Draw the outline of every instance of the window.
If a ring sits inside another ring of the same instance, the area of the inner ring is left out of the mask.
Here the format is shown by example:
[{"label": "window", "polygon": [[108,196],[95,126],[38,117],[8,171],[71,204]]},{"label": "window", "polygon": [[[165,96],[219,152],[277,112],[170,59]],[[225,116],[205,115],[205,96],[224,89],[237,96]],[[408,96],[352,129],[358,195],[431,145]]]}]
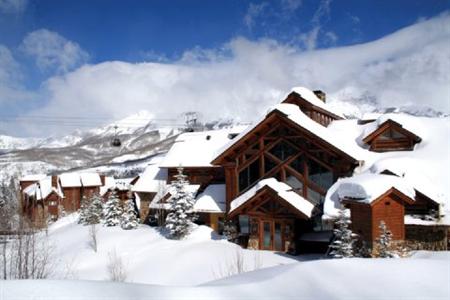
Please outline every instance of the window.
[{"label": "window", "polygon": [[333,184],[333,175],[332,171],[324,167],[313,160],[308,159],[307,161],[308,171],[308,176],[309,180],[310,180],[326,190]]},{"label": "window", "polygon": [[300,156],[292,160],[294,161],[290,163],[290,167],[291,167],[296,171],[301,174],[304,174],[304,161],[302,156]]},{"label": "window", "polygon": [[311,201],[314,204],[322,204],[324,201],[324,196],[317,192],[309,188],[307,188],[307,199]]},{"label": "window", "polygon": [[244,190],[249,186],[258,180],[260,176],[259,168],[259,164],[260,160],[258,159],[257,159],[246,168],[239,173],[239,190],[242,191]]},{"label": "window", "polygon": [[243,234],[249,234],[249,216],[247,215],[239,215],[239,223],[240,233]]},{"label": "window", "polygon": [[270,153],[276,157],[283,161],[287,159],[289,157],[293,155],[297,152],[296,149],[284,141],[281,141],[269,150]]},{"label": "window", "polygon": [[301,181],[296,177],[288,173],[287,174],[286,179],[286,183],[290,186],[301,195],[303,194],[303,182]]},{"label": "window", "polygon": [[264,158],[265,169],[265,173],[267,173],[272,170],[272,169],[276,167],[277,164],[271,160],[271,159],[266,156]]}]

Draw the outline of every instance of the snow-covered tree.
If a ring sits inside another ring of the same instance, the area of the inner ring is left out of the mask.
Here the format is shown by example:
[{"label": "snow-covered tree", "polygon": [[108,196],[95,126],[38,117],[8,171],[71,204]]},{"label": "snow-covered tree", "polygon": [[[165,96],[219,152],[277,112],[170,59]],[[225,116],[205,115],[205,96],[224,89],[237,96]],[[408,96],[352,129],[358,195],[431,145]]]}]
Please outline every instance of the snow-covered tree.
[{"label": "snow-covered tree", "polygon": [[78,224],[86,225],[87,223],[87,217],[89,204],[90,204],[88,199],[84,196],[83,196],[80,207],[79,211]]},{"label": "snow-covered tree", "polygon": [[86,224],[91,225],[100,223],[103,217],[103,202],[101,196],[98,194],[93,194],[90,200],[88,207],[87,206]]},{"label": "snow-covered tree", "polygon": [[388,229],[384,221],[380,221],[379,230],[380,228],[380,236],[377,240],[377,244],[378,256],[384,258],[391,258],[395,256],[395,251],[393,250],[392,241],[392,234]]},{"label": "snow-covered tree", "polygon": [[349,226],[351,223],[350,219],[346,215],[344,209],[340,209],[337,217],[335,221],[335,229],[333,230],[334,234],[334,238],[333,242],[329,245],[330,251],[330,256],[336,258],[353,257],[353,244],[355,243],[355,239],[356,235],[352,232]]},{"label": "snow-covered tree", "polygon": [[178,169],[178,173],[175,177],[175,180],[171,184],[171,197],[168,201],[169,206],[169,212],[166,218],[165,226],[169,231],[170,237],[176,239],[183,238],[189,232],[189,228],[195,218],[195,215],[193,211],[194,199],[192,193],[187,190],[188,183],[187,176],[183,174],[183,168],[179,167]]},{"label": "snow-covered tree", "polygon": [[120,200],[117,196],[116,192],[112,191],[108,197],[108,198],[103,208],[104,224],[107,226],[116,226],[120,224],[120,221],[122,213],[122,209],[121,205]]},{"label": "snow-covered tree", "polygon": [[134,203],[132,199],[126,200],[124,212],[121,219],[121,225],[122,229],[128,230],[131,229],[135,229],[137,228],[139,224],[139,220],[136,214]]}]

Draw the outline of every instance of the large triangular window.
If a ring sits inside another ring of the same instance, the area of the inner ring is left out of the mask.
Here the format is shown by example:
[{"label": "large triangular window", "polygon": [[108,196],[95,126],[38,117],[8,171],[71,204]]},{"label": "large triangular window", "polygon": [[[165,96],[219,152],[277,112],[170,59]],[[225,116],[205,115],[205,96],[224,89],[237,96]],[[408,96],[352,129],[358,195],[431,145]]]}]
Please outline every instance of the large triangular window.
[{"label": "large triangular window", "polygon": [[269,154],[270,153],[282,161],[284,161],[290,157],[298,152],[296,149],[286,142],[285,141],[281,141],[278,143],[269,150]]}]

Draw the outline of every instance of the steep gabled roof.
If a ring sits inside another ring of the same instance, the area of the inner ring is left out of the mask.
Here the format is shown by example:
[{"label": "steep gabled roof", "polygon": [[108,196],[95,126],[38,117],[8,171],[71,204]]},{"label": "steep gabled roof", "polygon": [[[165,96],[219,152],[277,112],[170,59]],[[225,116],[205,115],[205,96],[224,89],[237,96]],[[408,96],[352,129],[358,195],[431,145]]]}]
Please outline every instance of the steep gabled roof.
[{"label": "steep gabled roof", "polygon": [[412,132],[406,129],[399,123],[391,119],[388,119],[382,123],[373,131],[368,134],[363,138],[363,142],[367,144],[369,144],[377,137],[384,133],[386,130],[391,129],[397,131],[402,134],[411,138],[415,143],[419,143],[422,139],[418,136]]},{"label": "steep gabled roof", "polygon": [[294,87],[291,91],[287,96],[281,103],[286,103],[295,104],[300,107],[307,107],[315,110],[330,117],[335,120],[345,119],[340,113],[334,111],[322,100],[318,98],[316,94],[312,91],[304,87]]},{"label": "steep gabled roof", "polygon": [[278,201],[281,201],[285,205],[291,208],[291,210],[302,217],[310,218],[314,209],[314,205],[294,191],[293,191],[291,187],[285,183],[279,181],[274,178],[268,178],[260,181],[247,191],[231,202],[230,207],[229,217],[232,217],[238,214],[242,209],[251,204],[253,199],[257,198],[262,193],[269,191],[278,196]]},{"label": "steep gabled roof", "polygon": [[284,103],[277,105],[259,122],[255,125],[248,128],[227,144],[219,151],[216,157],[212,162],[212,164],[221,164],[225,157],[229,155],[253,136],[266,127],[272,122],[279,118],[285,121],[294,128],[312,136],[327,148],[333,150],[342,156],[355,163],[359,160],[361,160],[360,155],[362,149],[358,149],[355,145],[347,144],[327,130],[327,128],[315,122],[303,113],[297,105]]}]

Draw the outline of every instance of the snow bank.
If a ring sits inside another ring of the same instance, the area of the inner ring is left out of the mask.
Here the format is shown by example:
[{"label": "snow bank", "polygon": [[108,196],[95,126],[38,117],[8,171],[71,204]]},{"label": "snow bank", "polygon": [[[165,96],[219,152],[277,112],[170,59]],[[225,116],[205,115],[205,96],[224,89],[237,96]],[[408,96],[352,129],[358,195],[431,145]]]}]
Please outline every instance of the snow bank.
[{"label": "snow bank", "polygon": [[[436,254],[429,252],[419,252],[415,257],[407,259],[357,259],[323,260],[295,263],[267,268],[194,287],[174,287],[138,284],[68,280],[64,281],[47,280],[25,281],[4,281],[0,282],[3,298],[8,299],[65,299],[69,297],[73,299],[121,299],[125,300],[156,299],[307,299],[321,300],[348,299],[448,299],[450,295],[450,276],[447,263],[450,258],[449,252]],[[148,276],[158,276],[158,273],[153,272]]]},{"label": "snow bank", "polygon": [[52,275],[52,279],[60,279],[65,277],[74,278],[82,280],[108,280],[108,254],[114,251],[119,254],[125,264],[128,275],[127,282],[167,285],[195,285],[228,276],[228,267],[236,258],[238,252],[244,257],[245,270],[251,271],[255,269],[255,261],[259,262],[257,267],[268,267],[295,262],[295,258],[279,255],[273,252],[263,251],[244,250],[235,244],[231,243],[219,236],[207,226],[196,226],[187,238],[180,241],[167,239],[162,232],[157,229],[141,224],[137,230],[123,230],[118,227],[109,227],[97,226],[98,251],[96,253],[90,246],[89,227],[76,224],[76,216],[70,215],[52,224],[48,230],[50,242],[54,245],[55,249],[54,257],[58,267]]}]

